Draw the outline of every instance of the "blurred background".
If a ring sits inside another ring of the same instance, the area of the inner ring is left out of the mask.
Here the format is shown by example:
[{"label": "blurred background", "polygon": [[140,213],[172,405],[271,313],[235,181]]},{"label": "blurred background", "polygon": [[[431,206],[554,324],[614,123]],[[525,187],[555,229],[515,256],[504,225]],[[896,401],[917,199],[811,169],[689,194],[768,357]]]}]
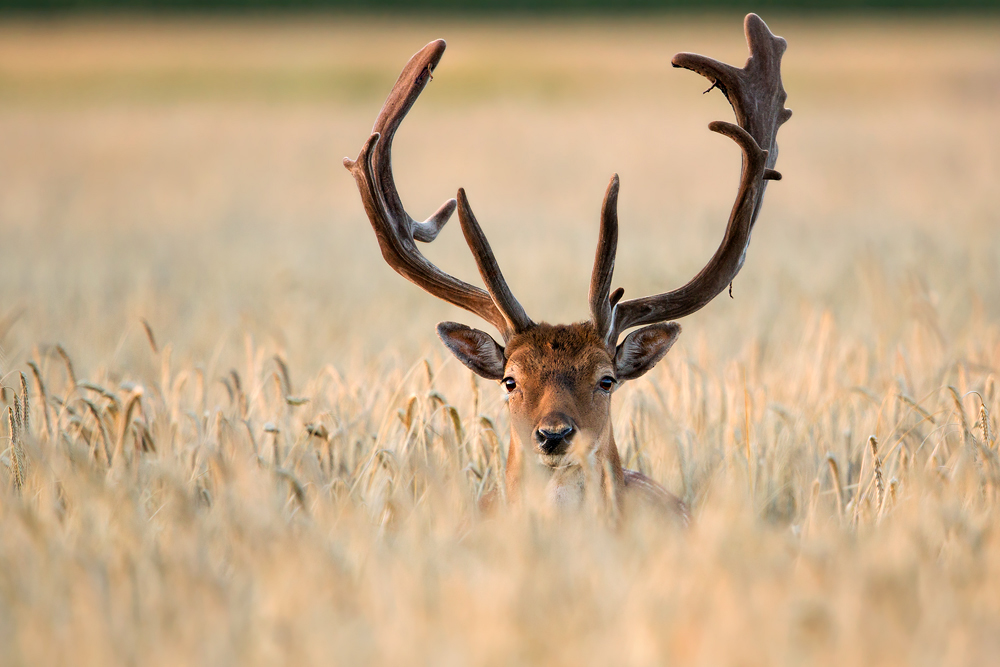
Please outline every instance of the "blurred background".
[{"label": "blurred background", "polygon": [[[26,357],[35,345],[63,342],[84,369],[132,373],[147,357],[141,319],[190,362],[240,356],[244,334],[283,350],[293,365],[311,372],[324,362],[365,367],[440,352],[432,330],[438,320],[471,317],[420,292],[385,267],[342,158],[356,156],[392,83],[410,54],[441,36],[450,44],[438,71],[396,137],[396,179],[411,215],[421,219],[464,186],[518,297],[536,319],[562,321],[583,319],[601,197],[612,173],[621,174],[621,235],[617,279],[631,297],[675,287],[699,270],[720,241],[739,174],[739,149],[705,129],[708,122],[733,116],[723,97],[699,76],[670,67],[671,55],[689,49],[742,65],[747,54],[741,23],[746,3],[709,2],[712,13],[632,2],[638,12],[614,12],[595,3],[551,2],[538,12],[450,13],[446,2],[409,3],[401,14],[386,3],[215,2],[222,11],[195,14],[155,10],[183,7],[183,2],[1,2],[8,11],[0,25],[0,256],[5,278],[0,300],[0,363]],[[1000,316],[996,190],[1000,177],[1000,21],[995,13],[945,10],[977,3],[852,3],[909,8],[886,12],[805,12],[823,3],[755,3],[772,30],[790,41],[782,69],[793,118],[780,133],[782,182],[772,185],[734,296],[689,319],[684,340],[735,353],[759,335],[778,346],[795,342],[808,312],[827,310],[859,338],[875,340],[931,299],[941,310],[940,335],[962,336],[971,318]],[[455,224],[425,251],[445,269],[470,280],[477,274]],[[324,12],[279,11],[309,6]]]},{"label": "blurred background", "polygon": [[965,8],[996,9],[996,0],[762,0],[754,2],[746,0],[505,0],[139,0],[0,0],[0,7],[31,11],[58,11],[127,10],[131,11],[188,10],[244,11],[249,10],[283,11],[294,10],[331,10],[357,12],[388,11],[458,11],[469,13],[549,12],[562,14],[581,11],[602,12],[637,11],[642,12],[728,10],[744,12],[770,10],[812,11],[817,10],[851,11],[912,9],[946,11]]}]

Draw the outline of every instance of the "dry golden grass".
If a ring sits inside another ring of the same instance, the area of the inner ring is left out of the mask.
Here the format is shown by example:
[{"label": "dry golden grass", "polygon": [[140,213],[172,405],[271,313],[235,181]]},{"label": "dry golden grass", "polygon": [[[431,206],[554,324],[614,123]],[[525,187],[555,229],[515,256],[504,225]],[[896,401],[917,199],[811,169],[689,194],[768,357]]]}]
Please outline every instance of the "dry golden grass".
[{"label": "dry golden grass", "polygon": [[[684,322],[682,339],[658,369],[618,392],[614,416],[623,458],[687,499],[696,518],[687,532],[671,531],[639,515],[615,532],[590,516],[554,518],[535,507],[484,522],[471,508],[494,482],[506,429],[501,392],[450,361],[432,335],[437,320],[472,318],[421,293],[384,267],[341,157],[355,155],[405,58],[434,36],[449,38],[449,53],[396,141],[397,173],[404,200],[419,218],[464,185],[527,312],[552,321],[582,319],[601,196],[612,171],[622,174],[619,282],[632,296],[674,286],[698,269],[716,246],[734,193],[739,153],[704,127],[731,111],[697,76],[667,66],[673,52],[692,49],[740,63],[745,55],[738,16],[713,19],[478,24],[373,20],[5,23],[0,29],[0,373],[2,384],[0,531],[0,662],[7,664],[881,664],[991,664],[1000,660],[1000,537],[996,416],[1000,413],[1000,241],[996,195],[1000,174],[1000,23],[989,20],[767,20],[790,44],[784,71],[793,117],[780,134],[782,183],[773,183],[735,291]],[[451,271],[475,275],[457,230],[449,228],[427,253]]]}]

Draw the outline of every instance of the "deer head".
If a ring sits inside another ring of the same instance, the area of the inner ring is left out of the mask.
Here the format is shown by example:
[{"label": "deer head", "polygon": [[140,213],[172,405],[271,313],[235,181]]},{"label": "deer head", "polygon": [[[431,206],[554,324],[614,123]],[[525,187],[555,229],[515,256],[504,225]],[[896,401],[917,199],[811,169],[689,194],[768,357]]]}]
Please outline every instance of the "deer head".
[{"label": "deer head", "polygon": [[[761,18],[749,13],[744,24],[751,57],[742,69],[697,54],[676,54],[671,64],[704,74],[731,102],[738,124],[715,121],[708,128],[735,141],[744,154],[739,187],[721,245],[703,269],[685,285],[665,293],[622,302],[623,289],[611,290],[618,237],[617,203],[619,184],[617,174],[610,181],[602,207],[599,240],[591,281],[589,321],[559,326],[533,322],[511,293],[463,189],[423,223],[406,214],[394,184],[391,163],[391,144],[396,129],[431,77],[445,50],[444,40],[433,41],[412,57],[396,82],[357,160],[344,159],[345,166],[354,176],[385,261],[401,275],[433,295],[480,316],[500,332],[502,343],[483,331],[450,321],[438,324],[438,334],[450,351],[477,375],[500,382],[506,392],[512,421],[506,483],[508,495],[518,488],[523,466],[530,458],[553,472],[552,492],[557,500],[578,499],[586,493],[587,477],[581,470],[595,470],[609,497],[616,499],[629,488],[654,501],[678,510],[678,501],[649,479],[622,468],[611,428],[610,397],[621,383],[641,376],[664,357],[681,332],[674,320],[700,310],[726,288],[740,271],[768,181],[782,178],[774,169],[778,151],[775,139],[779,126],[790,117],[780,76],[780,60],[787,42],[771,33]],[[415,242],[432,242],[456,209],[465,238],[487,290],[475,287],[440,270],[421,254]],[[637,326],[620,341],[622,333]]]}]

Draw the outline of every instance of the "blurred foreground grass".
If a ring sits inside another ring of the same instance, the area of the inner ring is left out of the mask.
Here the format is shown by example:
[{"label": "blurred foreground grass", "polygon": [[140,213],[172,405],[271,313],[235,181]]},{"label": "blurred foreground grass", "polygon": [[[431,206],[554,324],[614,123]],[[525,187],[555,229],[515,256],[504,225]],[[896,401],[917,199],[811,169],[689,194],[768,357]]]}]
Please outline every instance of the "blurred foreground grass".
[{"label": "blurred foreground grass", "polygon": [[[686,321],[680,342],[655,372],[618,392],[615,421],[623,457],[690,501],[695,525],[681,534],[639,516],[616,532],[591,516],[554,518],[537,508],[483,522],[472,509],[502,465],[506,424],[500,390],[449,362],[432,334],[437,320],[471,318],[422,294],[384,267],[341,157],[356,155],[391,83],[409,55],[435,36],[449,39],[449,52],[396,141],[396,171],[404,202],[420,218],[464,185],[518,296],[534,317],[556,321],[583,318],[601,194],[612,171],[622,174],[619,282],[631,296],[671,288],[692,275],[717,246],[734,193],[739,154],[704,126],[732,112],[698,77],[668,67],[673,52],[692,49],[739,64],[746,57],[738,19],[596,23],[192,22],[20,22],[0,27],[0,369],[5,413],[0,502],[0,652],[12,664],[202,663],[561,664],[985,664],[1000,657],[1000,558],[996,416],[1000,410],[1000,240],[994,190],[1000,179],[1000,46],[996,21],[810,22],[764,17],[790,44],[783,69],[793,117],[780,134],[782,182],[772,185],[735,291]],[[457,229],[449,229],[427,254],[458,275],[475,275]],[[879,485],[869,435],[877,436]]]}]

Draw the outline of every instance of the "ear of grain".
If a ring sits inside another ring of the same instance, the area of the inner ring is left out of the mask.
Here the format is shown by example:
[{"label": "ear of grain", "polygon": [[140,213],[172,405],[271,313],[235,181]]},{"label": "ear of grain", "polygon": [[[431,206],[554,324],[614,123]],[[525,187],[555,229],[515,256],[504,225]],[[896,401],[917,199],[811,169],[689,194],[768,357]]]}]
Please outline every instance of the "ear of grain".
[{"label": "ear of grain", "polygon": [[30,436],[30,413],[29,394],[26,375],[20,371],[21,401],[21,415],[22,431],[25,435]]},{"label": "ear of grain", "polygon": [[972,440],[971,433],[959,392],[954,386],[949,385],[948,389],[952,397],[954,405],[954,409],[958,417],[964,439],[967,444]]},{"label": "ear of grain", "polygon": [[140,322],[142,325],[148,342],[151,349],[154,354],[159,354],[159,349],[152,328],[148,321],[144,318],[140,318]]},{"label": "ear of grain", "polygon": [[[86,407],[93,417],[96,423],[96,429],[100,436],[105,462],[108,467],[112,465],[113,459],[110,440],[101,412],[95,404],[89,400],[80,398],[80,402]],[[99,457],[99,451],[95,442],[92,446],[95,459]]]},{"label": "ear of grain", "polygon": [[8,407],[8,427],[10,435],[10,446],[8,450],[10,454],[11,479],[15,492],[20,493],[24,483],[22,460],[20,454],[18,443],[17,422],[16,424],[13,408]]},{"label": "ear of grain", "polygon": [[57,344],[54,349],[63,362],[66,370],[67,378],[69,385],[68,391],[73,391],[77,385],[77,378],[72,361],[64,348],[61,344]]},{"label": "ear of grain", "polygon": [[279,370],[285,396],[290,396],[294,394],[287,364],[280,354],[272,357]]},{"label": "ear of grain", "polygon": [[882,467],[882,462],[878,452],[878,444],[876,436],[871,435],[868,442],[873,460],[873,476],[876,489],[876,516],[880,518],[885,500],[885,488]]},{"label": "ear of grain", "polygon": [[[18,431],[23,430],[23,423],[21,409],[21,402],[16,393],[14,393],[12,403],[13,419]],[[12,438],[14,437],[14,433],[12,430]]]},{"label": "ear of grain", "polygon": [[992,448],[993,444],[991,438],[991,434],[989,420],[989,414],[986,408],[985,404],[983,404],[980,409],[979,418],[979,424],[983,445],[986,448]]},{"label": "ear of grain", "polygon": [[49,416],[49,410],[48,399],[39,367],[33,360],[26,363],[28,363],[38,387],[46,433],[50,439],[53,437],[53,431]]}]

